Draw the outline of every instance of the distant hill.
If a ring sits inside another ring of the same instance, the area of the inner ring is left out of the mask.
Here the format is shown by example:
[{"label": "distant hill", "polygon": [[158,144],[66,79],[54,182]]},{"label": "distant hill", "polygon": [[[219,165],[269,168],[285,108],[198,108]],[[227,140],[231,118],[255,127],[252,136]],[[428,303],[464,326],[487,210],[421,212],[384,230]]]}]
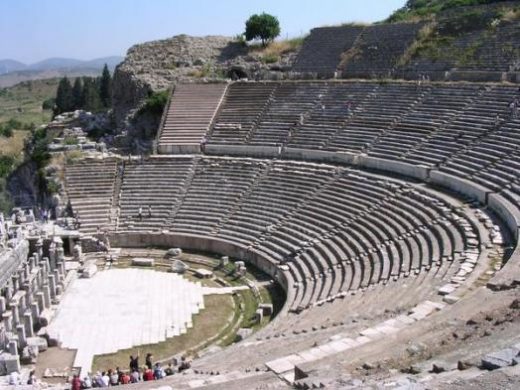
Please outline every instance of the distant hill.
[{"label": "distant hill", "polygon": [[74,77],[83,76],[95,76],[100,74],[105,62],[112,72],[116,65],[121,62],[124,58],[119,56],[110,56],[89,60],[80,60],[68,58],[51,58],[43,60],[33,64],[24,64],[18,61],[8,59],[0,60],[0,88],[8,87],[23,81],[61,77],[66,76]]},{"label": "distant hill", "polygon": [[5,60],[0,60],[0,75],[25,69],[27,68],[27,65],[22,63],[21,62],[9,59],[3,59]]}]

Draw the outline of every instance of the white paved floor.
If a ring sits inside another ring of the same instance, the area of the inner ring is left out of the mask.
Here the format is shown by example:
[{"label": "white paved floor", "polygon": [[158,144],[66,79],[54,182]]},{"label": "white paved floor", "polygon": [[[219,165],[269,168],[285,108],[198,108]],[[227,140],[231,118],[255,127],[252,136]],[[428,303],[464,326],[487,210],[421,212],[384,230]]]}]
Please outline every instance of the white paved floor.
[{"label": "white paved floor", "polygon": [[48,332],[51,337],[57,339],[63,348],[78,349],[73,367],[81,367],[82,373],[90,372],[93,356],[99,354],[112,353],[118,350],[146,344],[159,343],[167,338],[183,334],[192,324],[192,316],[204,308],[203,295],[203,287],[198,283],[192,283],[178,274],[129,268],[131,269],[115,269],[99,272],[91,279],[77,279],[69,287],[54,319],[48,327]]}]

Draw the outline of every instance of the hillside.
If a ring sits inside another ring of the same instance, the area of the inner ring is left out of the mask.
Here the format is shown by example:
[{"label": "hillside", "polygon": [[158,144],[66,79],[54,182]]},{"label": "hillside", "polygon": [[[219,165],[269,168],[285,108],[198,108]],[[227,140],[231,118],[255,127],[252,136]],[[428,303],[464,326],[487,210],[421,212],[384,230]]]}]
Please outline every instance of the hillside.
[{"label": "hillside", "polygon": [[179,81],[196,81],[234,77],[274,78],[279,77],[280,71],[290,70],[296,54],[302,41],[301,39],[274,42],[263,50],[257,46],[246,46],[230,37],[218,36],[194,37],[180,34],[171,38],[134,45],[129,49],[124,61],[118,65],[114,73],[113,100],[115,117],[118,124],[122,126],[127,114],[154,91],[166,90]]},{"label": "hillside", "polygon": [[124,58],[117,56],[111,56],[86,61],[67,58],[51,58],[43,60],[33,64],[24,64],[20,62],[8,59],[4,60],[0,60],[0,88],[9,87],[24,81],[56,78],[60,78],[64,76],[71,77],[90,76],[94,77],[100,75],[105,62],[112,73],[117,64],[121,62]]},{"label": "hillside", "polygon": [[494,5],[501,3],[500,5],[513,5],[514,2],[503,0],[408,0],[405,6],[393,13],[387,20],[387,22],[391,22],[402,21],[420,18],[429,18],[439,14],[445,11],[453,11],[461,8],[484,5]]},{"label": "hillside", "polygon": [[0,89],[0,123],[6,122],[10,119],[14,119],[25,124],[35,123],[37,125],[45,123],[49,121],[51,117],[50,111],[42,110],[42,103],[47,99],[55,97],[56,92],[59,79],[48,79],[44,80],[36,80],[23,82],[11,87]]}]

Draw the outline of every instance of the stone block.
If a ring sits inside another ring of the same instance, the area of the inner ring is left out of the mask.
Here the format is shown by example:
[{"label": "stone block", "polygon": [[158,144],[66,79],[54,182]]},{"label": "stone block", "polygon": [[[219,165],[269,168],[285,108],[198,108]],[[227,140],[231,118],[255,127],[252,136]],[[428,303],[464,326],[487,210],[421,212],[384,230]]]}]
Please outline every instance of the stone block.
[{"label": "stone block", "polygon": [[213,272],[209,270],[201,268],[199,268],[195,270],[195,275],[200,278],[205,279],[209,279],[213,277]]},{"label": "stone block", "polygon": [[438,289],[439,296],[440,295],[447,295],[451,294],[456,290],[456,286],[452,284],[446,284]]},{"label": "stone block", "polygon": [[262,303],[258,305],[259,310],[260,309],[262,309],[264,317],[265,316],[269,316],[273,314],[273,305],[269,303]]},{"label": "stone block", "polygon": [[185,263],[179,260],[175,260],[172,265],[171,267],[171,271],[176,273],[183,274],[189,269],[189,266]]},{"label": "stone block", "polygon": [[229,257],[227,256],[222,256],[220,260],[220,265],[222,266],[226,266],[229,262]]},{"label": "stone block", "polygon": [[239,328],[236,335],[237,337],[237,341],[240,341],[245,339],[251,335],[253,331],[252,330],[251,328]]},{"label": "stone block", "polygon": [[482,367],[485,369],[492,370],[509,366],[513,365],[513,360],[519,356],[520,349],[514,348],[508,348],[485,355],[481,360]]},{"label": "stone block", "polygon": [[18,355],[14,355],[7,353],[0,353],[0,375],[7,375],[13,372],[19,372],[21,368],[20,363],[19,357]]},{"label": "stone block", "polygon": [[83,268],[82,277],[87,278],[91,278],[96,274],[98,270],[97,265],[93,262],[92,262],[88,264]]},{"label": "stone block", "polygon": [[132,265],[134,266],[138,266],[153,267],[154,265],[154,259],[150,258],[133,258],[132,261]]},{"label": "stone block", "polygon": [[182,249],[180,248],[171,248],[169,249],[168,249],[165,255],[167,257],[176,257],[181,255],[182,253]]},{"label": "stone block", "polygon": [[255,323],[261,323],[261,322],[263,319],[263,310],[261,309],[257,309],[255,313],[255,315],[254,319]]},{"label": "stone block", "polygon": [[39,352],[43,352],[47,350],[48,346],[48,343],[46,339],[42,337],[30,337],[28,338],[27,339],[27,346],[37,348]]}]

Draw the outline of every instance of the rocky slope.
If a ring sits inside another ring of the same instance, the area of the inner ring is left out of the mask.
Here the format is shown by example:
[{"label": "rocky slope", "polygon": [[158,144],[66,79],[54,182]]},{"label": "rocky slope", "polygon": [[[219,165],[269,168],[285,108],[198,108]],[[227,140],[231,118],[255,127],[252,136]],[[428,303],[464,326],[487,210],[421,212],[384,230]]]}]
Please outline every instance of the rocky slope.
[{"label": "rocky slope", "polygon": [[119,127],[125,127],[125,118],[152,92],[167,89],[180,80],[185,81],[193,81],[205,79],[227,78],[231,76],[233,71],[244,77],[257,77],[260,72],[278,72],[291,68],[296,52],[285,53],[273,61],[264,61],[258,53],[252,52],[245,46],[229,37],[221,36],[214,36],[196,37],[184,35],[179,35],[168,39],[154,41],[136,45],[130,48],[125,59],[116,69],[114,74],[113,91],[114,112],[116,121]]}]

